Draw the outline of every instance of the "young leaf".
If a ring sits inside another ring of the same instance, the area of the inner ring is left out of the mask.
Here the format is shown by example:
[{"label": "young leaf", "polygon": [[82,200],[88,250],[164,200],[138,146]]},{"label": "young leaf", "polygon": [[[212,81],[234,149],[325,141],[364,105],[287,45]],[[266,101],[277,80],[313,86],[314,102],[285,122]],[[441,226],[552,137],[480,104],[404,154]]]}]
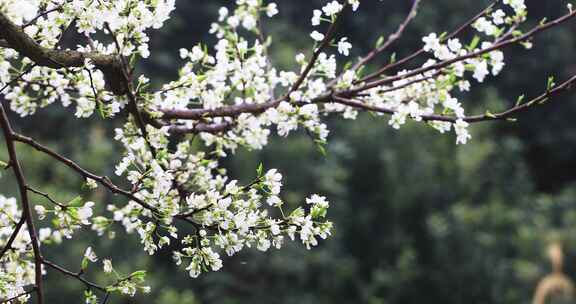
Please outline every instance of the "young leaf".
[{"label": "young leaf", "polygon": [[555,85],[555,80],[554,76],[550,76],[547,81],[547,91],[550,91],[556,84]]},{"label": "young leaf", "polygon": [[263,175],[263,165],[264,164],[260,163],[259,164],[256,171],[257,172],[257,176],[260,177]]},{"label": "young leaf", "polygon": [[379,48],[383,43],[385,38],[382,36],[380,36],[377,41],[375,45],[375,48]]},{"label": "young leaf", "polygon": [[523,94],[524,95],[520,95],[517,99],[515,106],[519,106],[523,101],[525,99],[525,95]]},{"label": "young leaf", "polygon": [[80,207],[82,205],[83,201],[82,197],[80,196],[75,197],[75,198],[68,202],[67,206],[72,207]]}]

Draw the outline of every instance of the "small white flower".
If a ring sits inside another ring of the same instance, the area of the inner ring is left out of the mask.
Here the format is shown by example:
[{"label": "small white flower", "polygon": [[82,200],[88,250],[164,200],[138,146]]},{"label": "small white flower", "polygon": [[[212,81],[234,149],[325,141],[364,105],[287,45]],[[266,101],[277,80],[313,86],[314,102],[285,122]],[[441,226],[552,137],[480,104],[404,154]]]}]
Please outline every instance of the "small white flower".
[{"label": "small white flower", "polygon": [[282,205],[283,203],[279,197],[274,195],[272,196],[271,196],[266,200],[267,204],[271,206],[278,207]]},{"label": "small white flower", "polygon": [[85,252],[84,255],[84,257],[88,260],[92,262],[96,262],[98,259],[98,258],[95,253],[92,249],[91,247],[88,247]]},{"label": "small white flower", "polygon": [[360,0],[350,0],[348,1],[352,6],[352,10],[355,11],[357,10],[360,4]]},{"label": "small white flower", "polygon": [[525,10],[526,8],[525,1],[523,0],[504,0],[503,3],[511,6],[515,11],[518,14]]},{"label": "small white flower", "polygon": [[271,169],[265,174],[264,179],[264,183],[270,190],[272,194],[276,195],[280,193],[280,189],[282,185],[282,174],[278,173],[276,169]]},{"label": "small white flower", "polygon": [[300,54],[296,55],[295,59],[297,63],[301,64],[305,63],[306,57],[303,53],[298,53]]},{"label": "small white flower", "polygon": [[229,10],[225,7],[221,7],[219,10],[219,21],[221,22],[228,16],[229,12]]},{"label": "small white flower", "polygon": [[98,186],[97,182],[94,179],[88,178],[86,180],[86,187],[89,189],[93,190],[97,188]]},{"label": "small white flower", "polygon": [[317,31],[313,31],[310,35],[312,39],[319,42],[324,40],[325,37],[324,34],[321,33]]},{"label": "small white flower", "polygon": [[49,228],[40,228],[39,231],[38,235],[39,239],[41,242],[46,240],[49,239],[52,233],[52,230]]},{"label": "small white flower", "polygon": [[333,16],[341,11],[343,7],[344,6],[337,1],[332,1],[332,2],[323,7],[322,10],[326,16],[330,17]]},{"label": "small white flower", "polygon": [[475,67],[473,76],[478,82],[482,83],[487,75],[489,74],[487,62],[483,60],[481,60],[475,64]]},{"label": "small white flower", "polygon": [[40,205],[36,205],[34,208],[37,214],[39,219],[42,220],[46,217],[46,208],[44,206]]},{"label": "small white flower", "polygon": [[313,16],[311,21],[313,26],[316,26],[320,24],[321,23],[322,11],[318,10],[314,10],[313,12]]},{"label": "small white flower", "polygon": [[266,12],[267,16],[271,18],[272,17],[279,13],[277,4],[275,3],[270,3],[266,8]]},{"label": "small white flower", "polygon": [[79,219],[82,224],[89,225],[90,223],[88,220],[92,217],[93,213],[92,207],[94,206],[94,202],[87,202],[83,207],[79,208],[78,207],[77,214]]},{"label": "small white flower", "polygon": [[454,128],[457,136],[457,144],[466,144],[467,142],[471,137],[467,129],[469,125],[468,123],[460,119],[454,124]]},{"label": "small white flower", "polygon": [[247,15],[243,18],[242,23],[242,25],[245,29],[250,30],[254,29],[256,27],[257,23],[257,22],[256,18],[252,15]]},{"label": "small white flower", "polygon": [[113,268],[111,260],[108,259],[104,259],[103,262],[103,271],[106,273],[111,273],[113,270]]},{"label": "small white flower", "polygon": [[425,50],[424,51],[428,52],[437,50],[440,46],[440,41],[436,33],[430,33],[430,34],[422,39],[422,40],[425,44],[423,48]]},{"label": "small white flower", "polygon": [[314,193],[311,197],[306,199],[306,203],[308,204],[317,205],[321,207],[327,208],[329,205],[328,200],[327,202],[326,197],[315,194]]},{"label": "small white flower", "polygon": [[281,232],[280,226],[278,224],[274,223],[272,225],[271,223],[270,230],[273,235],[279,235]]},{"label": "small white flower", "polygon": [[484,17],[480,17],[473,25],[473,27],[480,32],[482,32],[490,36],[494,35],[497,32],[498,28],[490,21],[486,18]]},{"label": "small white flower", "polygon": [[348,39],[347,37],[343,37],[338,43],[338,52],[343,55],[345,56],[349,56],[350,52],[351,47],[352,49],[352,44],[347,41]]},{"label": "small white flower", "polygon": [[491,14],[494,22],[494,24],[499,25],[504,24],[505,20],[504,19],[506,16],[505,12],[502,10],[500,9]]},{"label": "small white flower", "polygon": [[448,40],[448,46],[451,51],[455,53],[457,53],[462,49],[462,45],[458,39],[456,38],[454,39],[452,39]]},{"label": "small white flower", "polygon": [[181,59],[185,59],[189,55],[189,51],[187,49],[183,48],[182,47],[179,51],[179,55]]}]

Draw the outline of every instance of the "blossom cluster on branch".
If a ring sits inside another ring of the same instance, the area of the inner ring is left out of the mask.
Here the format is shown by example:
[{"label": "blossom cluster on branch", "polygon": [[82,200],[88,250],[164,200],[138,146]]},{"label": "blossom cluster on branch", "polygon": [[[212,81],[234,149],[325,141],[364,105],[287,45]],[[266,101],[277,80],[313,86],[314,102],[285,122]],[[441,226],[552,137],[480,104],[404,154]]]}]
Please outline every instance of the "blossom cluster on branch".
[{"label": "blossom cluster on branch", "polygon": [[[51,270],[80,281],[86,286],[86,303],[97,303],[100,292],[106,301],[113,292],[130,295],[151,290],[144,282],[146,271],[136,271],[128,275],[115,272],[111,259],[98,260],[97,249],[88,248],[76,273],[43,258],[41,247],[71,240],[78,229],[92,229],[96,234],[113,236],[120,229],[139,238],[143,250],[151,255],[170,246],[175,261],[193,277],[222,268],[222,255],[232,256],[248,246],[263,251],[281,247],[286,240],[299,240],[309,249],[331,234],[332,223],[326,219],[329,203],[325,197],[314,193],[299,208],[288,210],[281,195],[283,175],[275,169],[256,168],[253,181],[244,185],[229,175],[221,162],[241,148],[252,150],[264,148],[273,134],[284,137],[298,130],[305,130],[321,148],[330,135],[325,119],[331,115],[354,120],[362,111],[385,117],[387,124],[397,129],[412,119],[444,133],[454,131],[457,144],[466,144],[472,137],[468,129],[470,123],[492,120],[507,120],[571,87],[575,77],[556,85],[551,79],[545,93],[530,100],[521,100],[506,112],[468,115],[461,99],[466,91],[503,71],[505,64],[504,48],[517,43],[529,49],[535,35],[576,17],[570,6],[567,14],[524,31],[521,26],[528,18],[524,0],[498,0],[451,33],[431,33],[422,38],[422,47],[407,57],[394,59],[379,68],[375,60],[390,50],[416,15],[421,1],[414,0],[408,15],[395,32],[378,40],[370,53],[349,62],[354,39],[338,34],[338,21],[362,13],[360,0],[332,0],[310,13],[310,52],[296,55],[293,70],[275,68],[270,52],[274,40],[265,31],[264,24],[279,14],[279,5],[261,0],[236,0],[234,4],[220,9],[210,31],[218,41],[212,46],[200,44],[175,52],[183,61],[178,78],[154,90],[150,77],[135,72],[136,64],[154,54],[149,48],[148,30],[161,28],[176,7],[175,0],[128,0],[106,1],[84,0],[0,0],[0,94],[5,103],[0,104],[0,120],[10,159],[3,166],[14,171],[19,186],[21,203],[0,195],[0,300],[27,301],[34,292],[39,303],[43,303],[42,275]],[[114,137],[123,147],[122,161],[115,165],[115,174],[126,178],[131,189],[123,189],[104,176],[87,171],[78,164],[35,141],[14,131],[6,113],[7,106],[24,118],[54,103],[73,108],[74,116],[84,118],[99,115],[106,120],[124,112],[129,114],[122,127],[116,129]],[[105,208],[94,207],[107,202],[87,202],[80,196],[68,202],[60,202],[27,184],[15,152],[17,143],[28,145],[64,164],[83,179],[87,189],[104,188],[124,198],[124,203],[107,204]],[[109,286],[90,282],[83,276],[93,263],[101,263],[102,271],[110,276]],[[65,32],[74,32],[80,42],[73,50],[62,48]],[[46,204],[30,204],[30,195],[44,199]]]}]

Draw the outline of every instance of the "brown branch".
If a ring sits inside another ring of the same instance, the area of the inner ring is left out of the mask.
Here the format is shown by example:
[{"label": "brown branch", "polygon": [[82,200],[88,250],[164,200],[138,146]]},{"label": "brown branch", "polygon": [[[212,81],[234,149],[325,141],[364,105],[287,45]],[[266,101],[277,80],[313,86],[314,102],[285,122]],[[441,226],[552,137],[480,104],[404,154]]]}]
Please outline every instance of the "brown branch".
[{"label": "brown branch", "polygon": [[99,176],[86,170],[71,160],[61,155],[42,145],[30,138],[16,133],[12,135],[14,140],[28,145],[39,151],[44,153],[52,157],[72,169],[78,173],[84,178],[91,178],[107,188],[113,193],[122,195],[137,203],[143,207],[157,214],[157,209],[136,197],[130,192],[122,189],[112,183],[108,177],[104,176]]},{"label": "brown branch", "polygon": [[185,134],[208,133],[214,133],[212,134],[221,133],[230,130],[233,126],[233,124],[229,122],[225,122],[223,123],[214,123],[210,124],[206,123],[200,123],[196,124],[192,127],[178,126],[174,126],[170,127],[169,132],[171,134]]},{"label": "brown branch", "polygon": [[15,140],[14,136],[15,132],[13,130],[3,105],[0,102],[0,125],[2,128],[6,145],[10,160],[10,164],[16,178],[20,195],[22,205],[23,217],[25,219],[32,245],[34,255],[36,292],[39,304],[44,304],[44,297],[42,275],[42,265],[41,263],[42,257],[40,249],[39,242],[32,215],[32,209],[29,200],[27,190],[27,183],[15,149]]},{"label": "brown branch", "polygon": [[330,26],[327,31],[322,42],[321,42],[319,46],[313,53],[312,58],[290,90],[286,95],[289,96],[293,92],[299,89],[302,83],[303,83],[314,66],[319,56],[323,51],[323,50],[329,46],[333,37],[335,33],[336,28],[339,21],[346,10],[349,2],[345,2],[341,10],[334,21]]},{"label": "brown branch", "polygon": [[81,272],[79,273],[75,273],[64,268],[45,259],[42,259],[42,263],[47,266],[67,276],[73,277],[74,278],[81,282],[85,285],[90,288],[93,288],[103,292],[107,292],[106,288],[99,285],[95,283],[89,281],[83,277]]},{"label": "brown branch", "polygon": [[38,43],[24,32],[21,27],[17,26],[2,13],[0,13],[0,36],[6,43],[9,47],[14,49],[22,55],[27,57],[38,65],[56,69],[60,68],[79,67],[83,67],[86,59],[91,60],[98,69],[102,71],[105,77],[107,85],[112,93],[118,95],[122,95],[126,93],[126,89],[121,82],[117,81],[120,75],[122,75],[121,64],[118,56],[101,54],[96,52],[82,52],[70,50],[63,50],[51,49],[40,46]]},{"label": "brown branch", "polygon": [[280,102],[284,100],[283,98],[260,104],[252,103],[248,103],[229,106],[213,109],[201,109],[171,110],[161,110],[164,114],[162,118],[167,119],[181,119],[196,120],[204,118],[219,117],[236,116],[243,113],[249,113],[256,114],[261,113],[270,108],[277,106]]},{"label": "brown branch", "polygon": [[6,253],[7,251],[12,249],[12,245],[20,231],[23,225],[25,224],[26,220],[24,213],[23,213],[20,220],[19,221],[16,225],[14,230],[11,235],[8,241],[0,253],[0,261]]},{"label": "brown branch", "polygon": [[399,40],[406,29],[413,19],[416,17],[418,8],[421,0],[414,0],[411,8],[408,14],[403,21],[399,26],[395,32],[389,36],[387,40],[383,45],[378,47],[374,49],[364,57],[359,60],[352,68],[351,70],[356,71],[367,64],[377,56],[386,50],[398,40]]},{"label": "brown branch", "polygon": [[190,109],[180,110],[176,109],[172,110],[159,110],[164,114],[163,119],[179,119],[196,120],[208,117],[220,117],[235,116],[244,113],[258,114],[263,112],[270,108],[276,107],[283,101],[289,100],[289,97],[292,92],[298,90],[301,85],[305,80],[317,61],[319,56],[324,49],[329,46],[336,29],[337,23],[348,6],[347,1],[335,20],[328,29],[323,40],[313,53],[310,61],[287,93],[282,97],[265,103],[257,104],[252,103],[248,104],[242,104],[223,107],[215,109]]},{"label": "brown branch", "polygon": [[61,203],[60,203],[55,200],[47,193],[42,192],[33,188],[29,186],[27,186],[27,190],[35,194],[45,198],[53,204],[62,208],[62,209],[66,209],[68,207]]},{"label": "brown branch", "polygon": [[11,298],[4,300],[0,300],[0,304],[5,304],[12,303],[12,301],[14,301],[22,297],[30,294],[35,292],[36,291],[36,287],[33,287],[31,290],[24,292]]},{"label": "brown branch", "polygon": [[[144,208],[150,211],[154,214],[160,214],[157,208],[150,205],[137,197],[130,191],[124,190],[117,186],[106,176],[99,176],[86,170],[71,160],[44,146],[30,138],[14,133],[12,137],[15,141],[28,145],[33,148],[48,155],[75,171],[84,178],[89,178],[96,181],[105,187],[114,194],[119,194],[138,204]],[[181,219],[175,216],[174,219]]]},{"label": "brown branch", "polygon": [[13,79],[7,83],[0,89],[0,93],[2,93],[5,89],[14,84],[20,81],[21,81],[22,77],[30,72],[33,68],[37,66],[36,64],[31,64],[33,65],[28,66],[24,71],[19,74]]},{"label": "brown branch", "polygon": [[[441,115],[422,115],[421,117],[423,121],[437,121],[450,122],[454,123],[458,120],[462,120],[466,122],[473,123],[488,121],[509,119],[514,115],[526,111],[532,107],[543,103],[550,98],[558,95],[564,91],[571,90],[576,83],[576,75],[566,81],[525,103],[517,105],[505,111],[494,114],[489,113],[481,115],[468,116],[459,118],[460,117]],[[335,95],[332,100],[333,102],[349,106],[357,109],[384,114],[393,114],[397,112],[393,109],[369,105],[359,101],[342,97]]]},{"label": "brown branch", "polygon": [[[383,74],[387,71],[394,68],[401,66],[411,61],[421,55],[425,53],[424,49],[422,48],[408,56],[393,63],[386,65],[380,69],[373,73],[368,75],[361,79],[356,82],[357,83],[365,82],[376,78]],[[476,15],[463,24],[443,39],[444,42],[457,36],[465,30],[472,24],[481,17],[493,9],[496,4],[499,0],[496,0]]]},{"label": "brown branch", "polygon": [[422,74],[429,71],[441,69],[450,65],[467,59],[479,57],[480,56],[506,47],[529,39],[538,33],[559,25],[575,17],[576,17],[576,10],[570,13],[551,21],[535,27],[526,33],[517,37],[502,41],[484,49],[451,59],[443,61],[433,65],[416,69],[404,74],[390,77],[368,83],[360,87],[348,91],[346,96],[352,96],[356,93],[404,79]]}]

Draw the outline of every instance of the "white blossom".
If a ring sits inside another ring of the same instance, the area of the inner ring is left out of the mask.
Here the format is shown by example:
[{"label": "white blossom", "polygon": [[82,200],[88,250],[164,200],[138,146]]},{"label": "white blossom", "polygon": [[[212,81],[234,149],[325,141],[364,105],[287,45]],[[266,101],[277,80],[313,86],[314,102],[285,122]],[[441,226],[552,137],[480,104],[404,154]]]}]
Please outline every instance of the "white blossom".
[{"label": "white blossom", "polygon": [[338,52],[343,55],[345,56],[349,56],[350,52],[351,47],[352,49],[352,44],[346,40],[348,40],[348,38],[344,37],[338,43]]},{"label": "white blossom", "polygon": [[97,262],[98,258],[92,248],[93,247],[87,247],[86,251],[85,249],[84,257],[88,260],[92,262]]},{"label": "white blossom", "polygon": [[317,31],[313,31],[310,35],[311,36],[313,40],[320,42],[320,41],[324,40],[325,35]]}]

